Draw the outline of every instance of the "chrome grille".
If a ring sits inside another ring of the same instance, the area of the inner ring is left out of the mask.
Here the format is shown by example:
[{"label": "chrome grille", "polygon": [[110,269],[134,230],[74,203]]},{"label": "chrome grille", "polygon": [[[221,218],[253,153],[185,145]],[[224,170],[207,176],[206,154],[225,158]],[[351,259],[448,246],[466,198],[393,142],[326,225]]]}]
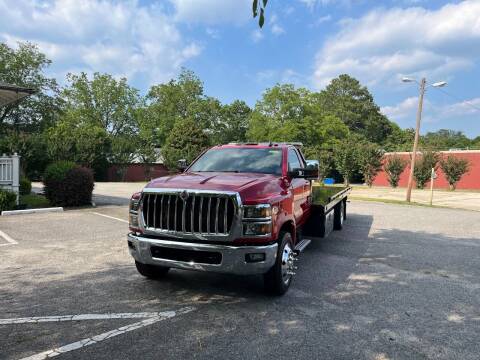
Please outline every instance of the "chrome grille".
[{"label": "chrome grille", "polygon": [[219,235],[229,235],[234,221],[236,207],[234,198],[230,195],[218,194],[190,193],[187,198],[183,199],[180,197],[180,193],[144,193],[142,201],[142,209],[144,225],[146,229],[156,231],[162,231],[180,233]]}]

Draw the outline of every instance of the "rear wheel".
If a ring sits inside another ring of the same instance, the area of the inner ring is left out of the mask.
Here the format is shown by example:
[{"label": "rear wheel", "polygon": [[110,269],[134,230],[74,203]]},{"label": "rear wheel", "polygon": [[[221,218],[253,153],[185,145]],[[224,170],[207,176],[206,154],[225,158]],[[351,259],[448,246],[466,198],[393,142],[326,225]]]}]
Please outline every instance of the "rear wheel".
[{"label": "rear wheel", "polygon": [[135,261],[135,264],[138,272],[143,276],[153,279],[158,279],[164,277],[168,272],[170,268],[161,266],[157,266],[148,264],[144,264],[137,261]]},{"label": "rear wheel", "polygon": [[293,252],[292,237],[290,233],[286,232],[281,232],[279,238],[279,248],[278,248],[276,261],[274,265],[264,276],[264,284],[267,291],[274,295],[282,295],[286,293],[290,286],[293,276],[292,272],[294,267],[293,262],[294,253]]},{"label": "rear wheel", "polygon": [[337,204],[334,209],[334,230],[342,230],[344,221],[345,220],[346,210],[345,203],[343,200]]}]

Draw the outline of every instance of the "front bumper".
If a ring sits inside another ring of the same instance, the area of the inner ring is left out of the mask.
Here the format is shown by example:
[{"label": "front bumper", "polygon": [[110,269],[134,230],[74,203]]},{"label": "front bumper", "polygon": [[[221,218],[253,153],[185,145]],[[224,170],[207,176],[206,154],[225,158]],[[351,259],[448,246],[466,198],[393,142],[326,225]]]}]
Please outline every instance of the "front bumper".
[{"label": "front bumper", "polygon": [[[158,265],[189,270],[236,274],[242,275],[266,273],[274,264],[276,259],[278,244],[254,246],[238,246],[211,244],[182,242],[141,236],[142,235],[128,234],[129,251],[136,261],[146,264]],[[152,254],[162,253],[156,250],[160,249],[164,249],[170,254],[175,254],[175,249],[188,251],[192,254],[199,253],[213,253],[219,256],[219,262],[214,264],[210,263],[196,262],[192,260],[187,261],[183,255],[182,260],[175,260],[153,256]],[[246,262],[247,254],[265,254],[265,260],[256,262]]]}]

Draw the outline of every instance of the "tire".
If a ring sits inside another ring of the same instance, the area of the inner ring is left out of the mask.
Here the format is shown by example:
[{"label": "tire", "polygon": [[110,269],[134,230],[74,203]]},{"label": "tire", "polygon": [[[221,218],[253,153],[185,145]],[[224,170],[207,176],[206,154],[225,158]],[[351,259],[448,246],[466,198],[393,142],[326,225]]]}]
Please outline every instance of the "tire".
[{"label": "tire", "polygon": [[137,261],[135,261],[135,264],[138,272],[143,276],[152,279],[158,279],[163,277],[167,274],[170,269],[171,268],[161,266],[157,266],[148,264],[144,264]]},{"label": "tire", "polygon": [[293,256],[293,247],[291,234],[287,232],[281,232],[279,236],[279,244],[276,261],[274,265],[268,272],[264,274],[264,284],[265,288],[270,294],[278,296],[285,294],[288,290],[292,281],[293,275],[287,273],[288,266],[292,267],[292,263],[291,256]]},{"label": "tire", "polygon": [[334,209],[334,230],[342,230],[346,212],[345,201],[342,200],[342,201],[337,204]]}]

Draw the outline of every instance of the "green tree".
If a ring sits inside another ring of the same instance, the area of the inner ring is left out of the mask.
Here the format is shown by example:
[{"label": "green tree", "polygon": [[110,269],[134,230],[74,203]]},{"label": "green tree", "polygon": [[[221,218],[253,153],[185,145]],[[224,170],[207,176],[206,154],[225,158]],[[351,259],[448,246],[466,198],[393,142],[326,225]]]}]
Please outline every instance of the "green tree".
[{"label": "green tree", "polygon": [[210,146],[208,137],[200,127],[191,119],[185,119],[177,122],[167,138],[165,144],[162,149],[162,154],[165,164],[168,169],[172,170],[176,169],[178,160],[185,158],[189,164],[203,151]]},{"label": "green tree", "polygon": [[358,80],[346,74],[343,74],[332,80],[325,90],[322,91],[318,97],[321,107],[328,113],[334,115],[345,123],[351,131],[361,134],[369,141],[382,144],[392,131],[392,123],[380,112],[380,108],[375,103],[373,97],[365,86],[362,86]]},{"label": "green tree", "polygon": [[397,188],[400,178],[400,177],[404,170],[408,162],[396,154],[389,157],[388,158],[384,165],[384,169],[387,175],[389,183],[393,188]]},{"label": "green tree", "polygon": [[470,165],[469,161],[466,159],[458,158],[454,156],[450,155],[445,159],[440,159],[440,166],[446,177],[448,182],[449,182],[450,190],[455,190],[457,182],[461,179],[464,174],[468,172]]},{"label": "green tree", "polygon": [[257,141],[300,141],[306,146],[318,147],[320,145],[325,149],[331,149],[342,139],[346,138],[349,133],[348,129],[337,117],[325,113],[316,99],[315,95],[303,88],[297,89],[291,84],[283,84],[266,90],[261,99],[257,103],[250,117],[249,128],[247,132],[247,139]]},{"label": "green tree", "polygon": [[354,175],[359,169],[359,165],[357,157],[358,155],[357,147],[358,145],[358,138],[352,137],[347,140],[342,142],[335,148],[334,153],[334,163],[337,170],[342,176],[346,185],[348,185],[352,179]]},{"label": "green tree", "polygon": [[30,180],[39,180],[50,160],[47,151],[46,141],[44,133],[29,133],[21,131],[19,132],[11,129],[6,131],[4,135],[0,137],[0,153],[17,153],[21,155],[20,163],[21,165],[22,171]]},{"label": "green tree", "polygon": [[467,149],[471,144],[471,140],[466,137],[461,131],[457,131],[444,129],[441,129],[435,132],[429,132],[421,138],[421,143],[426,147],[431,149],[440,150],[448,150],[454,148]]},{"label": "green tree", "polygon": [[[92,145],[92,149],[99,150],[99,154],[91,155],[95,158],[103,158],[104,146],[107,143],[111,145],[107,156],[110,163],[125,164],[131,162],[138,151],[138,140],[137,136],[138,130],[139,116],[143,114],[142,110],[143,102],[136,89],[128,85],[125,78],[117,80],[108,74],[95,73],[91,79],[84,73],[77,75],[69,74],[68,79],[70,83],[68,87],[64,89],[63,94],[66,101],[65,114],[62,118],[62,126],[72,126],[81,130],[83,134],[89,134],[94,135],[97,142]],[[86,149],[87,145],[78,145],[74,147],[75,151],[81,148]],[[108,142],[103,138],[103,134],[98,128],[108,135]],[[76,143],[73,139],[70,143]]]},{"label": "green tree", "polygon": [[431,177],[431,173],[432,167],[435,171],[438,167],[439,158],[439,153],[432,151],[424,151],[420,157],[416,162],[414,172],[414,176],[416,183],[417,188],[423,189]]},{"label": "green tree", "polygon": [[316,146],[312,147],[306,147],[304,150],[304,154],[307,159],[318,160],[319,164],[319,176],[320,180],[321,180],[329,176],[335,167],[333,151],[332,149],[325,149],[320,146]]},{"label": "green tree", "polygon": [[93,169],[97,178],[103,176],[108,164],[107,160],[111,150],[110,145],[109,137],[106,131],[99,126],[91,123],[75,123],[63,120],[59,122],[47,131],[46,141],[49,157],[53,160],[57,161],[61,160],[68,161],[73,161],[76,163]]},{"label": "green tree", "polygon": [[222,123],[220,128],[221,130],[218,134],[218,143],[241,142],[247,141],[246,134],[248,129],[249,119],[252,110],[250,108],[244,101],[236,100],[230,104],[224,105],[222,111]]},{"label": "green tree", "polygon": [[41,131],[54,123],[59,108],[58,87],[55,79],[45,76],[45,70],[50,66],[51,62],[44,54],[39,51],[36,45],[26,42],[19,42],[17,48],[11,48],[5,43],[0,43],[0,82],[36,89],[35,94],[23,100],[19,103],[12,103],[4,107],[0,107],[0,134],[7,129],[13,129],[18,132],[25,132],[29,133]]},{"label": "green tree", "polygon": [[147,99],[148,105],[145,116],[142,116],[140,123],[140,134],[142,139],[148,140],[152,141],[155,147],[160,147],[164,144],[167,137],[177,121],[189,118],[193,119],[195,115],[194,107],[204,98],[203,91],[203,84],[199,78],[192,72],[183,68],[177,79],[173,79],[165,84],[156,85],[151,87],[147,95]]},{"label": "green tree", "polygon": [[382,160],[384,151],[376,145],[371,143],[365,143],[360,145],[357,149],[357,157],[359,168],[363,176],[365,182],[370,188],[377,174],[382,168]]}]

